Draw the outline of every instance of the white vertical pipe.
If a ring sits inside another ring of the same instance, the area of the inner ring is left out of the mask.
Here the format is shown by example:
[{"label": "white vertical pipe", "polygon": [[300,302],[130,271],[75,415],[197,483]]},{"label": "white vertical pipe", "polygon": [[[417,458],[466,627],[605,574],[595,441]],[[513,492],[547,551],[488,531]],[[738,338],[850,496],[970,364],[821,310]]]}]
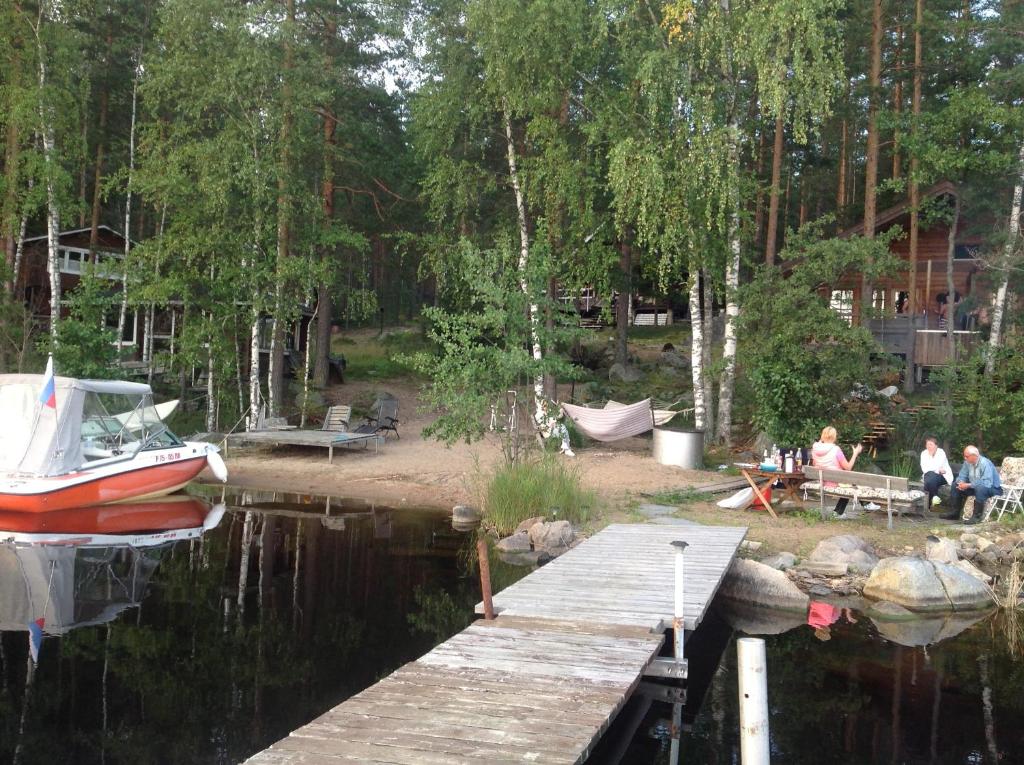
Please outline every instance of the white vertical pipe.
[{"label": "white vertical pipe", "polygon": [[688,544],[684,541],[673,541],[672,545],[675,549],[674,615],[673,623],[674,655],[677,662],[681,662],[684,657],[684,632],[685,628],[684,613],[684,552]]},{"label": "white vertical pipe", "polygon": [[737,641],[741,739],[741,757],[742,765],[770,765],[768,704],[767,706],[767,673],[765,644],[764,640],[756,638],[742,638]]}]

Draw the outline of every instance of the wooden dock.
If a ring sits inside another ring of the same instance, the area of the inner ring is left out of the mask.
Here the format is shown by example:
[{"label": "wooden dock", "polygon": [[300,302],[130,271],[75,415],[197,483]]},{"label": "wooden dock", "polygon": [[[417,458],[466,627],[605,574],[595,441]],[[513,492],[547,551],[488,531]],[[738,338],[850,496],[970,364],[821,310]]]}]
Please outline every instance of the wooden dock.
[{"label": "wooden dock", "polygon": [[665,630],[673,621],[674,542],[687,541],[684,611],[686,627],[693,630],[701,621],[744,536],[745,528],[614,524],[495,596],[496,619],[480,621],[246,761],[252,765],[317,764],[348,762],[424,764],[501,762],[582,763],[635,689],[661,649]]},{"label": "wooden dock", "polygon": [[382,437],[375,434],[364,434],[317,430],[259,430],[255,431],[243,431],[228,435],[225,440],[225,448],[229,444],[253,443],[274,446],[290,445],[328,448],[329,463],[333,462],[334,447],[360,443],[366,446],[371,440],[377,450]]}]

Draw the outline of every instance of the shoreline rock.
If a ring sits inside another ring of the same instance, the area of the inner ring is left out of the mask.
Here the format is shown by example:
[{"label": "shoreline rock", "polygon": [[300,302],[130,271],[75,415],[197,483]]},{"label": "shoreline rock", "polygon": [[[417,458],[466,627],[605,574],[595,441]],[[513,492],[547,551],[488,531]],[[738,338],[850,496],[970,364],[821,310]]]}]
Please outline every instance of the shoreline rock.
[{"label": "shoreline rock", "polygon": [[992,605],[991,595],[985,584],[970,574],[950,564],[906,556],[882,559],[873,569],[864,588],[864,596],[881,601],[890,601],[913,611],[923,612],[936,611],[972,611],[986,608]]}]

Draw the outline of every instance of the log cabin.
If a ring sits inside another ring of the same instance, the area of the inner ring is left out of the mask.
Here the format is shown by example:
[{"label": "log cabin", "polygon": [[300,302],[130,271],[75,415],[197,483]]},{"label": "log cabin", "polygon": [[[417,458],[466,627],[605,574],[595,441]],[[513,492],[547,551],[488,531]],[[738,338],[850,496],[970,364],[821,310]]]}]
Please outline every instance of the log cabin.
[{"label": "log cabin", "polygon": [[[904,379],[911,384],[921,381],[929,368],[946,365],[949,357],[945,327],[940,327],[940,301],[947,297],[947,262],[950,225],[947,221],[920,222],[916,262],[911,261],[909,234],[911,206],[908,200],[878,213],[875,231],[884,233],[899,225],[903,233],[890,243],[890,252],[906,265],[899,272],[879,280],[874,285],[870,311],[866,312],[861,273],[850,273],[831,286],[829,297],[831,306],[850,322],[868,327],[884,348],[904,362]],[[954,249],[953,280],[955,291],[965,298],[970,296],[977,307],[988,305],[991,296],[983,280],[976,278],[982,265],[977,256],[984,240],[970,220],[961,212]],[[977,317],[971,317],[965,326],[954,328],[958,357],[968,354],[980,340]],[[951,204],[958,192],[953,182],[943,181],[920,192],[921,202],[933,205]],[[840,239],[863,234],[863,223],[838,233]]]}]

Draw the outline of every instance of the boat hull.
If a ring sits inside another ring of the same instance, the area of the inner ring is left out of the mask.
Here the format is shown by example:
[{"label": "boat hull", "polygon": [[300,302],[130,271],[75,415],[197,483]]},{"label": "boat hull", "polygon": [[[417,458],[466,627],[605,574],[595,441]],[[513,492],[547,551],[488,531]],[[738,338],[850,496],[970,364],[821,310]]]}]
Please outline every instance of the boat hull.
[{"label": "boat hull", "polygon": [[0,510],[21,513],[42,513],[163,496],[184,487],[204,469],[207,463],[205,452],[192,457],[171,461],[138,465],[126,464],[122,470],[98,472],[92,476],[89,471],[37,480],[29,491],[23,488],[13,491],[0,489]]}]

